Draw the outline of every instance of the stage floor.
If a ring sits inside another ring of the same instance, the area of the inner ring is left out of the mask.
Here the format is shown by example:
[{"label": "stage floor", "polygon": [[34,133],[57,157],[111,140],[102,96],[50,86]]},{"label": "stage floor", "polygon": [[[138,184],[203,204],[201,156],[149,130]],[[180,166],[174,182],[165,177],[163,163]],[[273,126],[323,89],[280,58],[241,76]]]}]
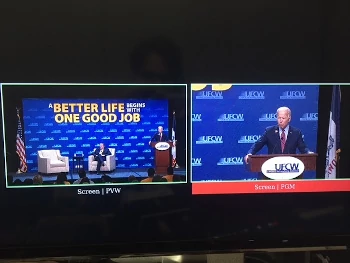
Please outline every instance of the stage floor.
[{"label": "stage floor", "polygon": [[[103,174],[105,174],[111,177],[112,178],[127,178],[132,175],[136,177],[136,179],[140,178],[139,179],[147,177],[147,169],[126,169],[118,168],[116,171],[112,172],[102,172],[98,175],[94,172],[87,172],[87,177],[90,179],[100,179]],[[13,180],[20,179],[22,182],[26,179],[33,179],[34,176],[38,174],[39,173],[19,173],[21,174],[13,173],[9,172],[8,174],[12,176]],[[174,169],[174,173],[175,175],[186,176],[186,170],[182,168],[177,168],[179,169]],[[42,176],[44,181],[55,181],[57,176],[58,175],[44,175]],[[68,180],[75,180],[79,179],[79,177],[78,173],[70,173],[66,176]]]}]

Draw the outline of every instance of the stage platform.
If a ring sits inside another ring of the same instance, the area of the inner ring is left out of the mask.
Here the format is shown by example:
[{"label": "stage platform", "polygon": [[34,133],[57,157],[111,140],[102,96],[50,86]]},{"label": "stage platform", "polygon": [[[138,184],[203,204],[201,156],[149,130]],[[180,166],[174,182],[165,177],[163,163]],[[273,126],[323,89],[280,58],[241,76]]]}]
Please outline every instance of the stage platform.
[{"label": "stage platform", "polygon": [[[103,174],[107,175],[114,179],[127,179],[130,175],[135,176],[136,179],[139,180],[143,179],[147,177],[147,169],[125,169],[120,168],[112,172],[101,172],[98,176],[96,172],[87,172],[87,177],[92,180],[96,179],[100,179]],[[26,179],[33,179],[34,176],[38,174],[38,173],[14,173],[9,172],[8,175],[12,176],[14,180],[18,179],[22,181],[22,182]],[[52,182],[56,180],[57,175],[42,175],[44,182]],[[180,169],[174,169],[174,173],[175,175],[186,176],[186,170],[182,168],[178,168]],[[67,179],[71,181],[71,180],[75,180],[79,179],[79,177],[78,173],[68,173],[67,175]]]}]

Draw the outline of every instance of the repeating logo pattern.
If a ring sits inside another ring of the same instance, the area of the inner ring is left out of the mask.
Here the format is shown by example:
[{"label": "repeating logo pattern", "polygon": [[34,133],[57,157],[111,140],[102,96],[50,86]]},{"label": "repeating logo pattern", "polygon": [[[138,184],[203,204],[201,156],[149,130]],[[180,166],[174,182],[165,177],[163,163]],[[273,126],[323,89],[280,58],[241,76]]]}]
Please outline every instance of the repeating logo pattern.
[{"label": "repeating logo pattern", "polygon": [[[216,85],[192,84],[192,181],[229,180],[257,180],[257,174],[250,172],[244,162],[244,157],[250,148],[262,135],[266,127],[278,124],[276,110],[282,106],[288,106],[292,111],[292,125],[302,130],[306,143],[312,151],[316,151],[317,143],[318,111],[318,103],[319,85]],[[315,172],[308,172],[304,174],[304,178],[315,178]],[[264,149],[258,154],[266,154],[268,150]]]},{"label": "repeating logo pattern", "polygon": [[[87,166],[88,155],[102,142],[108,147],[116,149],[117,167],[122,168],[133,168],[152,167],[154,164],[154,154],[150,147],[148,142],[156,132],[158,126],[163,126],[166,132],[168,131],[168,102],[165,100],[125,100],[121,101],[99,100],[64,100],[42,99],[23,99],[24,134],[26,145],[28,171],[34,172],[38,170],[37,159],[37,151],[43,149],[59,149],[62,156],[68,156],[72,163],[74,154],[84,154],[85,165]],[[130,115],[125,114],[122,122],[113,119],[112,115],[97,115],[84,116],[85,120],[78,122],[62,122],[52,108],[49,108],[50,103],[76,103],[74,104],[94,103],[100,105],[111,105],[111,103],[117,103],[124,104],[126,109],[128,105],[136,106],[127,110]],[[130,117],[134,112],[138,113],[139,119]],[[144,107],[136,107],[140,105]]]}]

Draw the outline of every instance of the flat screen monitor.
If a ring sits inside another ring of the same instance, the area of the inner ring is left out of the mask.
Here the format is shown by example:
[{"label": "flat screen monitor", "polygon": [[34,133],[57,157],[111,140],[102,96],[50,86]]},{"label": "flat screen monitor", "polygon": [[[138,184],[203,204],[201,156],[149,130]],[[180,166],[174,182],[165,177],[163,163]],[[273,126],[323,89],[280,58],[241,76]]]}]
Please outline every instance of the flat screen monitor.
[{"label": "flat screen monitor", "polygon": [[[341,152],[340,127],[340,113],[341,89],[340,85],[295,84],[192,84],[192,172],[193,194],[238,194],[322,192],[343,191],[349,191],[350,183],[348,176],[340,172],[339,165]],[[332,105],[319,104],[319,95],[320,89],[330,91],[329,101]]]},{"label": "flat screen monitor", "polygon": [[1,107],[2,143],[0,207],[5,212],[0,219],[0,252],[7,257],[23,256],[109,255],[184,252],[231,249],[339,244],[346,241],[349,233],[349,204],[350,179],[348,173],[346,110],[348,106],[345,102],[349,96],[347,84],[297,83],[265,84],[206,83],[178,84],[127,84],[27,83],[2,83],[1,88]]}]

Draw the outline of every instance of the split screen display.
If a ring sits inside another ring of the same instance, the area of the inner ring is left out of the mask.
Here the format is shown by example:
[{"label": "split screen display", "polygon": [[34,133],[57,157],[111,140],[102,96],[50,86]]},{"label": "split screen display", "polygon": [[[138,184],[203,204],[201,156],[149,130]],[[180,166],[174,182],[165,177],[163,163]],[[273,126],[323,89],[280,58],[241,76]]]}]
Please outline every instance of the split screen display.
[{"label": "split screen display", "polygon": [[[330,84],[181,84],[166,85],[84,84],[11,84],[1,84],[1,101],[5,164],[4,179],[7,188],[72,187],[79,186],[79,191],[87,186],[115,185],[114,192],[126,185],[153,184],[192,184],[192,194],[221,194],[350,191],[350,180],[341,175],[338,163],[341,150],[340,137],[340,117],[341,89],[346,85]],[[329,107],[319,107],[320,89],[329,91]],[[327,123],[327,127],[320,124]]]}]

